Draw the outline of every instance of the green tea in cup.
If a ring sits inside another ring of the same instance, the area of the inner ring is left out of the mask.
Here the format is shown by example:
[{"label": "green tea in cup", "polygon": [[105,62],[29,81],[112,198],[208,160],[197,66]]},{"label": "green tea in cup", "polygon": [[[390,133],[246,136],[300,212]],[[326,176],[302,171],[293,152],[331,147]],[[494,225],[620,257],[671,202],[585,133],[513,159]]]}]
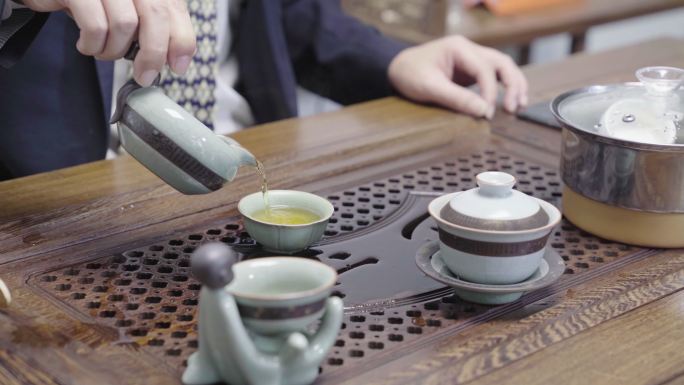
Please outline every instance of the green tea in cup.
[{"label": "green tea in cup", "polygon": [[280,205],[276,206],[272,205],[264,209],[255,212],[251,214],[252,218],[259,221],[279,225],[300,225],[312,223],[319,221],[321,217],[312,211],[302,208]]},{"label": "green tea in cup", "polygon": [[280,254],[291,254],[305,249],[321,239],[324,234],[328,221],[334,212],[334,206],[325,198],[307,192],[291,190],[269,190],[268,197],[270,206],[265,206],[261,191],[243,197],[238,204],[238,210],[242,214],[245,228],[249,235],[266,250]]}]

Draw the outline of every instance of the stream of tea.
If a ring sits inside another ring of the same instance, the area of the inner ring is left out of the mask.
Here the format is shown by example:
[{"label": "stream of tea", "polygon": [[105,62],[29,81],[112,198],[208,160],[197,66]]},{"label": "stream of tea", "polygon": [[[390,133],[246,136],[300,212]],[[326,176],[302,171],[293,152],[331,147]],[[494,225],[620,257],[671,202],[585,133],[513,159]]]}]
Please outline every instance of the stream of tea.
[{"label": "stream of tea", "polygon": [[268,194],[268,181],[263,163],[257,160],[256,163],[256,170],[261,179],[261,188],[264,204],[264,209],[259,210],[252,214],[252,217],[257,220],[274,224],[287,225],[298,225],[316,222],[321,219],[319,215],[307,209],[298,207],[294,207],[286,205],[271,205]]},{"label": "stream of tea", "polygon": [[263,163],[256,159],[256,170],[261,179],[261,189],[264,202],[265,211],[269,212],[270,206],[268,196],[268,182]]}]

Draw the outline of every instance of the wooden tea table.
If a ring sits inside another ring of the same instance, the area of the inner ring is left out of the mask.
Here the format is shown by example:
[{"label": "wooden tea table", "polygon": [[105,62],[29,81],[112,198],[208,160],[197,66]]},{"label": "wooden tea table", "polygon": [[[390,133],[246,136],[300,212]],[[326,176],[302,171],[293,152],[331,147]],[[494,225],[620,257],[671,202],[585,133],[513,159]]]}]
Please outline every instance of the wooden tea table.
[{"label": "wooden tea table", "polygon": [[[557,130],[523,122],[500,112],[492,122],[478,121],[436,108],[422,107],[392,97],[313,117],[283,121],[240,132],[234,137],[265,162],[272,188],[296,188],[324,194],[339,208],[327,232],[326,251],[342,244],[338,253],[315,256],[341,271],[338,291],[349,307],[340,336],[323,367],[319,383],[378,384],[509,383],[684,384],[684,253],[680,250],[649,250],[598,239],[563,222],[550,243],[566,259],[567,273],[550,288],[530,293],[515,303],[494,307],[466,304],[441,287],[414,291],[434,284],[411,267],[415,250],[433,233],[423,215],[405,223],[400,233],[388,231],[425,202],[409,192],[416,190],[443,192],[471,188],[475,174],[484,169],[501,169],[517,175],[520,189],[560,204],[559,155],[560,135]],[[125,157],[0,183],[0,275],[12,289],[14,300],[9,308],[0,310],[0,384],[177,384],[186,358],[197,346],[195,313],[199,286],[188,273],[189,255],[198,244],[211,240],[254,247],[244,232],[234,207],[239,198],[258,189],[258,179],[246,168],[234,182],[212,195],[187,197],[176,193],[132,159]],[[562,63],[525,69],[531,83],[532,102],[547,100],[562,91],[589,84],[632,80],[634,69],[648,65],[684,66],[683,40],[660,40],[601,54],[573,57]],[[359,251],[353,243],[368,240]]]}]

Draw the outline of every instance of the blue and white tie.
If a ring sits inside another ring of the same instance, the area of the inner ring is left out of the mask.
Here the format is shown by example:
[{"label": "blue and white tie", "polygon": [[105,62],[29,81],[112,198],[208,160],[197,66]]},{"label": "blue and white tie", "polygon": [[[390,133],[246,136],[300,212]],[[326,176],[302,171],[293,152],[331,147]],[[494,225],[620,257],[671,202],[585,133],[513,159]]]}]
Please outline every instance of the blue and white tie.
[{"label": "blue and white tie", "polygon": [[199,120],[209,127],[213,129],[213,114],[215,102],[214,92],[216,87],[215,74],[217,66],[217,28],[216,21],[217,15],[215,0],[187,0],[187,4],[197,39],[197,50],[185,75],[180,76],[173,73],[168,68],[164,70],[160,86],[164,89],[166,95],[190,112]]}]

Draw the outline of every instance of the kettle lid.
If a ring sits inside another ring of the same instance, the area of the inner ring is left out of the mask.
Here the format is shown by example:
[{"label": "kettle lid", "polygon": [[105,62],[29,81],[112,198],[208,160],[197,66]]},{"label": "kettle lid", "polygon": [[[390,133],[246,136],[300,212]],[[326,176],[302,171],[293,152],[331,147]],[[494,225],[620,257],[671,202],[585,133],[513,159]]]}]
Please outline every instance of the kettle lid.
[{"label": "kettle lid", "polygon": [[613,139],[631,142],[661,145],[673,145],[684,144],[684,134],[679,134],[679,129],[684,123],[684,90],[681,86],[684,81],[684,69],[672,67],[657,66],[642,68],[636,71],[636,76],[640,82],[592,86],[568,92],[554,99],[551,108],[558,119],[565,124],[585,132]]}]

